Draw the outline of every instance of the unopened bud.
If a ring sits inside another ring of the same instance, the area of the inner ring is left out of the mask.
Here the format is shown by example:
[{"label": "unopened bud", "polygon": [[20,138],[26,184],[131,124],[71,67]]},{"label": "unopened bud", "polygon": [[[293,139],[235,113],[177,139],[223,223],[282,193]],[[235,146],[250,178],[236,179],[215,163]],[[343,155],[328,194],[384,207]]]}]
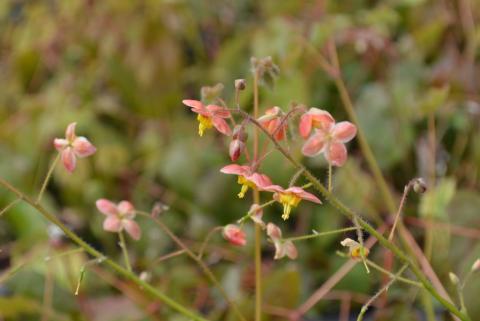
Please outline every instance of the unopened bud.
[{"label": "unopened bud", "polygon": [[480,259],[477,259],[473,264],[471,269],[473,273],[474,272],[479,272],[480,270]]},{"label": "unopened bud", "polygon": [[452,284],[457,285],[458,285],[460,281],[459,280],[458,276],[452,272],[449,272],[449,277]]},{"label": "unopened bud", "polygon": [[241,155],[245,147],[245,144],[241,141],[237,139],[235,139],[230,143],[229,150],[229,155],[233,163],[234,162],[238,160],[238,159]]},{"label": "unopened bud", "polygon": [[241,91],[245,89],[246,87],[246,83],[245,79],[236,79],[235,82],[235,89]]},{"label": "unopened bud", "polygon": [[236,225],[232,224],[229,224],[224,227],[223,232],[223,237],[229,242],[233,245],[239,246],[243,246],[246,245],[246,234],[241,228]]},{"label": "unopened bud", "polygon": [[232,137],[234,140],[237,139],[243,142],[246,142],[248,135],[245,131],[245,129],[243,125],[236,125],[233,130]]},{"label": "unopened bud", "polygon": [[421,194],[425,193],[427,189],[427,185],[423,178],[416,178],[413,183],[413,188],[415,192]]}]

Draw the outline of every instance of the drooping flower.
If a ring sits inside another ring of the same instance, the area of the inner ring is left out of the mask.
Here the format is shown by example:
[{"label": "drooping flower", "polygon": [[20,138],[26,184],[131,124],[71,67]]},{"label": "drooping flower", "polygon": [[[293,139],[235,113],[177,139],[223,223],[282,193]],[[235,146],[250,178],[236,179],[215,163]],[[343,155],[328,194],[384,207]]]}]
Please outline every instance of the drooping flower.
[{"label": "drooping flower", "polygon": [[263,229],[265,228],[265,224],[262,219],[263,215],[263,209],[257,204],[252,204],[249,210],[249,213],[252,213],[250,217],[251,219]]},{"label": "drooping flower", "polygon": [[267,234],[270,238],[274,244],[275,248],[275,254],[274,259],[280,259],[286,256],[292,259],[296,259],[298,255],[298,252],[295,246],[291,240],[282,240],[282,233],[279,227],[272,223],[267,223]]},{"label": "drooping flower", "polygon": [[215,127],[219,132],[225,135],[231,135],[231,130],[225,119],[230,117],[230,112],[224,108],[220,106],[214,105],[209,105],[205,106],[201,101],[193,100],[182,100],[183,104],[190,107],[192,111],[198,114],[197,119],[199,123],[198,132],[199,136],[203,136],[205,130]]},{"label": "drooping flower", "polygon": [[266,175],[253,172],[250,166],[234,164],[231,164],[224,167],[220,170],[222,173],[229,174],[238,175],[238,184],[242,185],[241,190],[238,194],[238,198],[243,198],[248,190],[250,188],[254,189],[263,190],[263,188],[272,184],[271,180]]},{"label": "drooping flower", "polygon": [[138,224],[134,221],[135,215],[135,209],[131,203],[127,201],[121,201],[120,203],[116,204],[106,199],[100,199],[96,201],[96,206],[98,210],[102,213],[106,215],[103,225],[103,229],[110,232],[121,232],[124,228],[128,234],[135,240],[139,240],[141,236],[141,230]]},{"label": "drooping flower", "polygon": [[54,146],[61,154],[61,159],[64,166],[69,172],[73,172],[76,166],[76,158],[79,157],[81,158],[90,156],[96,152],[95,146],[86,138],[82,136],[76,136],[75,132],[76,122],[68,124],[65,135],[65,138],[54,138]]},{"label": "drooping flower", "polygon": [[284,139],[286,135],[287,126],[287,122],[283,120],[284,112],[279,107],[275,106],[267,110],[264,115],[259,118],[258,117],[258,121],[278,142]]},{"label": "drooping flower", "polygon": [[340,242],[342,246],[347,247],[349,250],[349,254],[351,258],[357,259],[361,258],[363,253],[363,257],[367,257],[369,253],[369,249],[365,247],[363,247],[360,243],[349,238],[347,238]]},{"label": "drooping flower", "polygon": [[316,196],[310,193],[299,187],[292,187],[285,189],[278,185],[271,185],[264,188],[264,190],[269,191],[274,193],[273,198],[275,200],[283,205],[283,212],[282,217],[285,221],[289,218],[291,210],[299,204],[302,199],[313,202],[319,204],[323,203]]},{"label": "drooping flower", "polygon": [[344,144],[352,139],[356,134],[357,130],[355,125],[347,121],[336,123],[332,116],[328,112],[315,108],[311,108],[307,113],[303,115],[300,124],[300,134],[306,138],[314,128],[314,132],[308,139],[302,148],[302,152],[305,156],[312,157],[317,155],[323,152],[327,161],[334,166],[342,166],[345,162],[347,158],[347,150]]},{"label": "drooping flower", "polygon": [[223,229],[223,237],[232,244],[238,246],[242,246],[246,245],[246,234],[239,226],[232,224],[227,224]]}]

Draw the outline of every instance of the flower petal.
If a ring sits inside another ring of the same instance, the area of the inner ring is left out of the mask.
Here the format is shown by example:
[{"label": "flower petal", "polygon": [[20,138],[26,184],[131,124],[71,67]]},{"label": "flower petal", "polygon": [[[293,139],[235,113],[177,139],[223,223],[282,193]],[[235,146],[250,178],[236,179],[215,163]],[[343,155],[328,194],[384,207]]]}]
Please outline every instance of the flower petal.
[{"label": "flower petal", "polygon": [[123,226],[129,235],[135,240],[139,240],[141,237],[141,230],[139,224],[134,221],[130,219],[124,219],[122,222]]},{"label": "flower petal", "polygon": [[286,190],[285,189],[285,193],[291,192],[303,199],[309,201],[319,204],[321,204],[322,203],[320,199],[319,199],[314,195],[310,193],[299,187],[294,187],[296,186],[292,187],[291,187]]},{"label": "flower petal", "polygon": [[193,100],[185,99],[187,100],[182,100],[182,103],[185,105],[194,109],[198,109],[200,110],[204,109],[204,106],[202,102],[197,100]]},{"label": "flower petal", "polygon": [[220,171],[221,172],[225,174],[230,174],[237,175],[246,176],[250,175],[251,170],[249,166],[244,165],[244,166],[236,164],[231,164],[223,167]]},{"label": "flower petal", "polygon": [[69,172],[73,172],[76,166],[76,157],[74,152],[72,148],[71,147],[67,147],[61,152],[61,156],[62,162],[64,166]]},{"label": "flower petal", "polygon": [[110,232],[117,232],[121,231],[122,227],[122,223],[120,219],[116,216],[112,215],[108,215],[110,216],[107,216],[103,223],[103,229]]},{"label": "flower petal", "polygon": [[283,245],[285,253],[289,258],[293,260],[297,258],[298,257],[298,253],[297,249],[293,243],[292,241],[286,241]]},{"label": "flower petal", "polygon": [[263,187],[263,190],[266,191],[276,193],[280,193],[284,192],[284,190],[281,186],[277,185],[271,185]]},{"label": "flower petal", "polygon": [[59,151],[61,151],[68,146],[69,143],[68,142],[66,139],[55,138],[53,143],[55,148]]},{"label": "flower petal", "polygon": [[344,144],[342,143],[333,143],[328,147],[325,153],[325,157],[330,164],[338,167],[342,166],[345,162],[347,158],[347,150]]},{"label": "flower petal", "polygon": [[334,139],[336,141],[344,143],[350,141],[356,135],[357,131],[357,129],[355,125],[347,121],[342,121],[344,122],[340,122],[335,125],[332,131],[332,135]]},{"label": "flower petal", "polygon": [[334,119],[329,112],[313,107],[307,112],[311,114],[312,118],[312,125],[313,127],[321,130],[327,132],[329,132],[334,125],[335,124],[335,120]]},{"label": "flower petal", "polygon": [[267,224],[267,235],[273,240],[280,240],[282,237],[282,232],[280,228],[276,225],[275,224],[270,222],[270,223]]},{"label": "flower petal", "polygon": [[75,140],[76,136],[75,132],[76,124],[78,123],[74,122],[68,125],[66,131],[65,136],[67,140],[67,141],[72,142]]},{"label": "flower petal", "polygon": [[285,249],[284,244],[279,240],[275,240],[277,241],[274,241],[275,250],[275,254],[274,259],[276,260],[280,259],[284,257],[286,253],[285,254]]},{"label": "flower petal", "polygon": [[206,108],[210,113],[213,117],[227,118],[231,116],[230,112],[223,107],[215,105],[210,105],[206,106]]},{"label": "flower petal", "polygon": [[320,131],[318,131],[308,139],[305,143],[302,148],[302,154],[308,157],[312,157],[324,152],[326,144],[325,134]]},{"label": "flower petal", "polygon": [[96,202],[96,206],[98,210],[102,213],[106,215],[113,216],[117,216],[119,213],[117,206],[112,202],[106,199],[98,199]]},{"label": "flower petal", "polygon": [[312,118],[311,114],[307,113],[306,113],[301,116],[299,124],[299,134],[305,139],[308,137],[311,131],[312,127]]},{"label": "flower petal", "polygon": [[129,215],[132,216],[128,218],[133,218],[135,215],[135,209],[131,202],[125,201],[121,201],[117,206],[119,213],[126,215]]},{"label": "flower petal", "polygon": [[255,173],[254,173],[251,175],[246,177],[246,179],[252,182],[260,189],[262,189],[268,186],[270,186],[273,184],[272,183],[269,177],[263,174]]},{"label": "flower petal", "polygon": [[212,117],[212,121],[215,128],[221,133],[228,136],[231,134],[231,130],[229,126],[226,121],[222,118],[218,117]]},{"label": "flower petal", "polygon": [[86,157],[91,155],[95,153],[96,149],[94,145],[89,142],[87,138],[80,136],[82,137],[77,137],[73,142],[73,148],[76,155],[80,157]]}]

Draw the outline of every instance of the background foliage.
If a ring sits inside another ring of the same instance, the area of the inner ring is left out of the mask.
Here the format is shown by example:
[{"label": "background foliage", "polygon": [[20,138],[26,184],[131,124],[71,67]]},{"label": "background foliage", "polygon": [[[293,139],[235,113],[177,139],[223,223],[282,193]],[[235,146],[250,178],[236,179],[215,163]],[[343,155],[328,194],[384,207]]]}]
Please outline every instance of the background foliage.
[{"label": "background foliage", "polygon": [[[115,236],[101,231],[102,215],[94,208],[96,198],[131,199],[137,207],[148,211],[157,200],[171,206],[163,220],[194,248],[212,227],[229,223],[246,213],[250,204],[235,198],[237,187],[233,178],[219,173],[218,169],[229,162],[226,141],[211,133],[200,139],[196,132],[194,117],[180,102],[184,98],[199,99],[201,86],[223,83],[226,102],[233,102],[233,79],[244,78],[251,84],[249,57],[272,56],[282,72],[273,90],[261,89],[262,108],[278,105],[286,109],[294,102],[327,109],[338,119],[347,119],[332,80],[301,45],[304,38],[320,50],[332,36],[338,45],[343,72],[363,128],[390,186],[399,196],[409,179],[422,175],[432,183],[432,167],[436,173],[436,186],[422,197],[409,197],[406,210],[408,228],[430,255],[433,268],[446,285],[449,270],[463,276],[480,253],[480,195],[479,188],[480,152],[479,41],[480,3],[468,0],[306,1],[238,1],[150,0],[134,1],[104,0],[36,1],[6,0],[0,2],[0,175],[33,196],[38,190],[55,152],[51,143],[53,138],[62,136],[68,122],[78,121],[78,133],[89,137],[99,150],[95,156],[79,163],[75,175],[71,175],[58,166],[43,202],[89,242],[114,257],[119,256]],[[19,204],[2,216],[0,223],[0,316],[7,320],[38,320],[45,306],[52,308],[51,320],[160,320],[158,309],[170,320],[182,319],[148,300],[143,294],[99,265],[88,269],[78,297],[73,295],[80,268],[87,258],[80,254],[44,260],[73,247],[29,207]],[[218,294],[205,295],[209,285],[192,262],[181,256],[155,264],[155,259],[177,249],[158,228],[140,220],[144,233],[140,242],[129,241],[136,271],[148,271],[153,283],[179,301],[202,310],[212,319],[230,319]],[[334,255],[344,235],[299,243],[299,260],[273,262],[272,247],[265,244],[264,280],[266,305],[295,309],[346,260]],[[340,199],[373,222],[388,216],[363,158],[355,143],[349,144],[350,161],[335,173],[335,189]],[[230,294],[239,301],[247,313],[251,308],[253,288],[252,243],[240,250],[227,245],[216,234],[206,258]],[[349,225],[332,207],[303,204],[284,228],[287,235],[306,234],[313,228],[321,231]],[[391,289],[378,320],[420,320],[423,312],[419,293],[398,284]],[[379,274],[367,275],[358,265],[335,288],[336,293],[372,295],[381,284]],[[293,173],[289,165],[273,152],[261,169],[279,183],[286,184]],[[339,301],[321,301],[308,313],[313,319],[338,319]],[[480,284],[478,276],[465,287],[467,304],[473,320],[480,318],[478,299]],[[435,119],[436,160],[432,165],[428,119]],[[326,167],[321,157],[304,161],[321,177],[325,177]],[[265,215],[279,223],[280,207],[272,207]],[[244,108],[251,109],[252,90],[241,95]],[[3,207],[13,200],[12,195],[2,190],[0,200]],[[372,251],[372,258],[381,264],[384,252]],[[443,224],[426,229],[422,227],[428,219]],[[297,152],[300,142],[295,137],[290,145]],[[265,320],[283,320],[268,314]],[[449,319],[439,314],[438,320]]]}]

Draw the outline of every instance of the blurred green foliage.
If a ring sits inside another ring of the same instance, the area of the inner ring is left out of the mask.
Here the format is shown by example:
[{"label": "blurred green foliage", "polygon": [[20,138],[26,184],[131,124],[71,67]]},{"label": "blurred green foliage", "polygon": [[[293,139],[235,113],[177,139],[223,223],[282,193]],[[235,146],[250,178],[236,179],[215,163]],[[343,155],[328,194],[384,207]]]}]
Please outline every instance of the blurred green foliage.
[{"label": "blurred green foliage", "polygon": [[[232,222],[249,211],[249,201],[234,198],[239,189],[234,178],[217,172],[228,161],[228,142],[212,132],[199,139],[193,114],[180,103],[183,98],[199,99],[201,86],[224,83],[223,98],[233,105],[234,79],[245,78],[251,86],[249,57],[272,56],[281,73],[273,89],[261,89],[262,108],[278,105],[286,110],[293,102],[328,109],[338,120],[347,118],[331,78],[319,68],[314,57],[303,49],[302,37],[321,51],[330,39],[337,41],[342,69],[364,132],[392,189],[399,195],[410,178],[421,176],[430,180],[433,166],[438,184],[422,196],[408,198],[405,215],[443,223],[442,227],[431,227],[432,265],[446,285],[449,270],[463,277],[479,253],[480,217],[480,109],[479,82],[480,4],[475,1],[394,0],[378,1],[306,1],[84,0],[2,0],[0,4],[0,175],[30,195],[36,195],[54,155],[53,137],[62,137],[67,123],[78,121],[77,134],[87,136],[99,149],[93,157],[80,161],[73,176],[58,166],[44,198],[45,205],[96,247],[121,260],[115,237],[101,229],[103,217],[94,207],[96,198],[131,199],[138,208],[148,211],[158,200],[171,206],[162,219],[191,246],[197,247],[212,227]],[[111,281],[89,268],[78,297],[73,295],[81,264],[88,259],[82,255],[46,261],[42,258],[73,248],[67,241],[58,242],[54,230],[29,207],[21,203],[0,217],[0,268],[6,273],[21,263],[21,268],[0,281],[0,316],[7,320],[38,320],[43,310],[46,279],[53,283],[52,320],[131,320],[136,319],[159,320],[158,316],[148,316],[144,297],[132,288],[127,296],[133,301],[128,313],[119,308],[126,305],[117,290],[119,280]],[[149,271],[153,284],[186,305],[199,307],[213,320],[233,320],[218,293],[204,294],[208,284],[192,261],[182,256],[153,265],[154,259],[177,249],[167,236],[146,221],[139,219],[145,234],[139,242],[127,242],[137,271]],[[299,243],[299,260],[273,262],[272,245],[265,243],[265,304],[295,309],[345,262],[334,254],[342,238],[353,235],[341,235]],[[253,271],[251,260],[253,232],[249,230],[249,245],[243,249],[232,248],[215,235],[206,259],[230,295],[238,301],[246,313],[252,313]],[[341,200],[372,221],[388,215],[356,142],[349,144],[349,163],[334,172],[334,189]],[[307,234],[313,229],[323,231],[349,225],[332,207],[302,204],[288,223],[281,223],[286,235]],[[410,289],[397,285],[402,291],[392,292],[378,320],[419,320],[422,308]],[[358,265],[335,289],[372,295],[382,282],[379,274],[366,275]],[[294,170],[274,151],[260,168],[278,183],[287,184]],[[466,285],[466,301],[473,320],[480,318],[480,307],[476,303],[480,290],[478,275]],[[340,303],[319,303],[308,313],[315,319],[338,314]],[[304,161],[320,177],[326,177],[326,165],[321,157]],[[429,120],[435,119],[435,162],[430,156]],[[252,107],[252,86],[241,95],[241,105],[249,111]],[[280,209],[277,205],[264,211],[267,219],[279,223]],[[422,245],[426,229],[407,225]],[[13,195],[2,190],[0,200],[3,207],[13,200]],[[300,141],[295,135],[289,145],[298,158]],[[184,320],[165,309],[160,309],[169,320]],[[371,256],[381,263],[383,253],[378,249]],[[453,226],[470,228],[468,235]],[[268,315],[264,320],[284,320]],[[110,314],[90,313],[108,309]]]}]

